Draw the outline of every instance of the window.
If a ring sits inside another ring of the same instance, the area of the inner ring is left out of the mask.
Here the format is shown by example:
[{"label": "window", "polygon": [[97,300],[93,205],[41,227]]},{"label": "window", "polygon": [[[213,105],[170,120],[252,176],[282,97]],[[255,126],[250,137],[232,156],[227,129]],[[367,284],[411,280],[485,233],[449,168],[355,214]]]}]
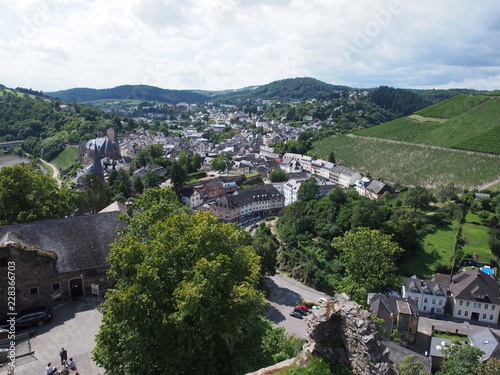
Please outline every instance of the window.
[{"label": "window", "polygon": [[439,304],[440,306],[443,305],[443,301],[441,300],[439,300]]},{"label": "window", "polygon": [[435,304],[436,302],[436,300],[434,299],[432,299],[432,304]]},{"label": "window", "polygon": [[53,283],[52,286],[52,290],[59,290],[60,288],[60,284],[58,283]]},{"label": "window", "polygon": [[475,301],[473,304],[473,308],[477,308],[477,304]]},{"label": "window", "polygon": [[460,306],[463,306],[463,300],[460,300],[459,303]]},{"label": "window", "polygon": [[496,305],[492,305],[491,307],[491,311],[494,311],[496,309]]},{"label": "window", "polygon": [[470,306],[470,302],[468,300],[466,303],[466,307],[469,307]]},{"label": "window", "polygon": [[494,316],[492,315],[490,315],[489,319],[492,320],[493,320]]},{"label": "window", "polygon": [[487,319],[487,314],[483,314],[482,320],[483,319]]},{"label": "window", "polygon": [[38,293],[38,288],[36,287],[32,288],[30,288],[30,295],[37,295]]},{"label": "window", "polygon": [[484,307],[485,310],[488,310],[489,305],[487,304],[485,304]]},{"label": "window", "polygon": [[467,311],[468,310],[464,311],[464,316],[466,316],[467,317],[469,312]]},{"label": "window", "polygon": [[462,314],[462,310],[458,310],[458,314],[456,315],[461,316]]},{"label": "window", "polygon": [[426,298],[424,298],[424,303],[427,303],[428,301],[428,299]]},{"label": "window", "polygon": [[426,310],[426,306],[424,304],[423,309],[425,312]]},{"label": "window", "polygon": [[481,309],[482,305],[481,303],[478,303],[478,309]]}]

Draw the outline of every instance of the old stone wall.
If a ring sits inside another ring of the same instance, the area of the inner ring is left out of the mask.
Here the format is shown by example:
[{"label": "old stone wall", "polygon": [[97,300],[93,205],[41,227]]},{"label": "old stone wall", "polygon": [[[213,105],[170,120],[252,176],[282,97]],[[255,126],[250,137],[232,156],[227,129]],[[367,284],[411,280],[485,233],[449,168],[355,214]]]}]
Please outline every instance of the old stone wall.
[{"label": "old stone wall", "polygon": [[[43,305],[50,306],[52,301],[51,296],[60,291],[64,298],[71,298],[70,281],[81,280],[82,291],[83,295],[89,295],[91,291],[91,283],[98,284],[101,297],[109,286],[106,275],[107,267],[61,273],[55,271],[54,264],[57,260],[57,256],[54,252],[41,250],[21,245],[17,243],[13,243],[0,247],[0,259],[15,263],[15,269],[10,275],[14,274],[16,296],[15,305],[17,311],[36,306]],[[7,313],[8,279],[8,267],[0,267],[0,303],[2,307],[0,311],[0,319]]]},{"label": "old stone wall", "polygon": [[392,363],[388,358],[389,350],[382,343],[382,337],[376,332],[369,312],[361,308],[359,304],[349,299],[346,294],[334,295],[333,300],[326,301],[319,309],[315,310],[308,320],[308,328],[309,338],[307,343],[304,347],[304,352],[323,357],[333,365],[342,364],[348,366],[356,374],[363,375],[374,374],[381,375],[393,375]]}]

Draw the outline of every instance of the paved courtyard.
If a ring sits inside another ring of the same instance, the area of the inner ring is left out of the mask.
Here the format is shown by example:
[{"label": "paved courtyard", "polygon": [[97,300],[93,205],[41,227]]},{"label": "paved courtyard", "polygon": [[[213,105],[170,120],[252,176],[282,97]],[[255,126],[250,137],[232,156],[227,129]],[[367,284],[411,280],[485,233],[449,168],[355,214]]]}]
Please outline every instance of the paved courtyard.
[{"label": "paved courtyard", "polygon": [[[91,375],[104,374],[104,370],[96,365],[91,359],[91,352],[95,345],[94,338],[99,329],[101,314],[95,309],[103,300],[96,297],[86,297],[53,307],[53,320],[42,327],[36,327],[35,334],[31,339],[31,350],[34,350],[34,355],[22,357],[16,360],[15,375],[44,374],[48,361],[55,365],[60,365],[59,352],[63,346],[68,351],[68,358],[73,357],[80,375]],[[0,374],[8,374],[8,369],[6,365],[0,368]]]}]

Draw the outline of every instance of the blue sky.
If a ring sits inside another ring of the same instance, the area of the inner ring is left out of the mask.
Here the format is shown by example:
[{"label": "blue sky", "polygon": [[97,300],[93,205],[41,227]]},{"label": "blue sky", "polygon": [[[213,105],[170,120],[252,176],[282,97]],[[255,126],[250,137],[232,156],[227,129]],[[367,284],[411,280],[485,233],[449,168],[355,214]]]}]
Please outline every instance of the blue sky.
[{"label": "blue sky", "polygon": [[108,88],[124,84],[145,84],[172,89],[231,89],[264,84],[283,78],[312,77],[328,83],[368,88],[383,85],[406,88],[471,88],[485,90],[500,89],[500,2],[493,0],[440,0],[436,1],[374,0],[146,0],[0,0],[0,83],[10,87],[24,87],[47,92],[75,87]]}]

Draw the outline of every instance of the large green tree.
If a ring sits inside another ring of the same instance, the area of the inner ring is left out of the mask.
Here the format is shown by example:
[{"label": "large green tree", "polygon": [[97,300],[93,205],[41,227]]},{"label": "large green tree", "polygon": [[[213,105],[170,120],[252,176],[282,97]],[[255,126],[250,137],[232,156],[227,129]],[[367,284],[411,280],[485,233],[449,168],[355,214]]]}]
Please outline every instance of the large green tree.
[{"label": "large green tree", "polygon": [[56,181],[50,176],[45,175],[36,164],[23,164],[1,167],[0,172],[0,225],[4,225],[43,220],[61,217],[67,214],[74,206],[74,194],[66,189],[59,189]]},{"label": "large green tree", "polygon": [[424,375],[429,374],[423,371],[424,365],[421,361],[419,361],[417,355],[407,355],[401,359],[400,363],[395,366],[398,371],[399,375]]},{"label": "large green tree", "polygon": [[[109,276],[117,282],[115,288],[109,290],[101,309],[103,313],[102,324],[96,340],[97,344],[93,354],[97,363],[106,369],[107,374],[147,374],[164,373],[187,374],[242,374],[255,369],[262,359],[262,341],[269,324],[261,317],[266,305],[262,292],[256,288],[259,278],[259,260],[251,246],[251,236],[234,225],[223,224],[211,213],[175,213],[178,206],[170,197],[161,211],[153,206],[145,210],[147,217],[137,216],[138,226],[132,218],[130,230],[112,245],[109,260],[110,267]],[[153,191],[145,202],[163,201],[161,192]]]},{"label": "large green tree", "polygon": [[276,272],[277,255],[277,251],[279,246],[275,235],[272,233],[270,228],[263,222],[257,227],[252,244],[254,248],[256,253],[260,256],[261,260],[261,273],[264,275],[274,275]]},{"label": "large green tree", "polygon": [[474,346],[454,338],[450,344],[446,344],[442,351],[444,355],[440,371],[436,374],[441,375],[468,375],[476,373],[482,366],[479,360],[484,353],[482,350]]},{"label": "large green tree", "polygon": [[404,251],[393,241],[391,236],[384,234],[378,230],[361,227],[345,233],[343,237],[335,238],[332,245],[340,252],[342,263],[345,269],[345,274],[342,281],[342,289],[358,302],[363,304],[366,299],[366,293],[371,292],[379,292],[384,291],[385,287],[395,285],[396,281],[395,276],[396,267],[395,263],[396,257]]}]

